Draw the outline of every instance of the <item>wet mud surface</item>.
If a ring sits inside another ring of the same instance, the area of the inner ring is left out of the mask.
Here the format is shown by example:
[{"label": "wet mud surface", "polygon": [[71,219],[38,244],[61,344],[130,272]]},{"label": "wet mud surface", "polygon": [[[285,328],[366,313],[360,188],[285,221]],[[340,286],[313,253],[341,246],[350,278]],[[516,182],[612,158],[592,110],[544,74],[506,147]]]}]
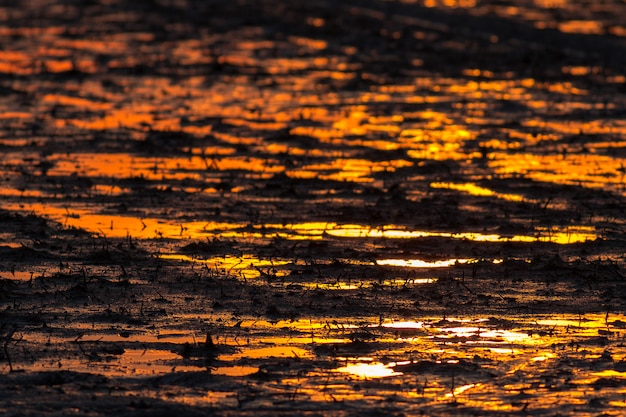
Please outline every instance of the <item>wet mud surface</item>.
[{"label": "wet mud surface", "polygon": [[626,122],[626,5],[619,1],[398,1],[286,2],[263,0],[230,2],[136,1],[3,2],[0,14],[0,414],[7,415],[323,415],[622,415],[626,409]]}]

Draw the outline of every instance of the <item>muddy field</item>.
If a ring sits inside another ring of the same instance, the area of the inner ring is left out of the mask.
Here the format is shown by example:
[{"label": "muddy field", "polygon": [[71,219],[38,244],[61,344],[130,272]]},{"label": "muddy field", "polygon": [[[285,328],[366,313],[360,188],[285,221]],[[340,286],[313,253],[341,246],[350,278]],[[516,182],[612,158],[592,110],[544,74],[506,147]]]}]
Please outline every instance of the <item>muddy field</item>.
[{"label": "muddy field", "polygon": [[218,1],[33,1],[0,3],[0,414],[9,416],[298,415],[374,416],[383,415],[624,415],[626,408],[626,6],[623,1],[514,0],[509,2],[472,0]]}]

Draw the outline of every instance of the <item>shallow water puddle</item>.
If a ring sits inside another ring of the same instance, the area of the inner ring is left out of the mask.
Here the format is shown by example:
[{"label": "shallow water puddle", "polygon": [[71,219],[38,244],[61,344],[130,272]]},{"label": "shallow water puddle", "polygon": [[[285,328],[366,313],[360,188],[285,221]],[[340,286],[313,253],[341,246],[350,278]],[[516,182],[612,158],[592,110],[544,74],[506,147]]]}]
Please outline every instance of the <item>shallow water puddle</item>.
[{"label": "shallow water puddle", "polygon": [[380,324],[380,326],[385,328],[400,329],[422,329],[425,325],[425,321],[396,321]]},{"label": "shallow water puddle", "polygon": [[215,375],[219,375],[231,377],[244,377],[249,376],[258,372],[260,368],[253,366],[236,366],[220,366],[211,368],[211,374]]},{"label": "shallow water puddle", "polygon": [[156,349],[126,349],[113,352],[103,352],[99,355],[89,357],[81,356],[77,358],[67,357],[34,361],[28,364],[21,364],[14,369],[21,371],[35,372],[58,371],[68,371],[92,373],[97,373],[111,377],[124,376],[130,376],[163,375],[174,371],[183,372],[206,370],[204,366],[187,365],[181,362],[181,356],[168,350]]},{"label": "shallow water puddle", "polygon": [[494,197],[506,200],[519,202],[525,200],[524,196],[515,194],[498,193],[487,188],[481,187],[475,184],[471,183],[458,184],[454,183],[435,182],[428,185],[433,188],[448,189],[465,192],[475,196]]},{"label": "shallow water puddle", "polygon": [[411,286],[417,286],[427,284],[431,284],[437,280],[434,278],[407,278],[405,279],[379,280],[373,280],[363,279],[351,281],[323,282],[300,282],[292,284],[285,284],[289,287],[299,287],[311,289],[338,291],[345,291],[362,289],[386,287],[407,288]]},{"label": "shallow water puddle", "polygon": [[447,267],[452,266],[458,264],[464,264],[469,262],[471,260],[465,259],[454,259],[435,261],[426,261],[415,259],[404,260],[402,259],[383,259],[381,260],[376,260],[376,264],[381,265],[396,266],[400,267],[423,268],[434,268]]},{"label": "shallow water puddle", "polygon": [[154,350],[128,349],[119,358],[119,368],[129,375],[140,375],[145,374],[156,375],[170,372],[174,369],[181,371],[196,371],[203,368],[192,366],[182,366],[172,365],[173,361],[178,361],[181,356],[170,351]]},{"label": "shallow water puddle", "polygon": [[28,212],[35,213],[59,222],[67,227],[72,227],[88,231],[97,235],[110,238],[122,238],[149,239],[160,238],[187,239],[193,236],[201,237],[219,235],[232,229],[240,229],[246,226],[242,224],[233,224],[217,222],[177,222],[147,217],[137,217],[131,216],[93,213],[93,209],[76,207],[69,208],[56,204],[46,204],[34,203],[32,204],[21,204],[17,206],[3,206],[3,208],[24,210]]},{"label": "shallow water puddle", "polygon": [[[436,355],[440,358],[452,357],[446,360],[438,359],[431,362],[422,360],[386,362],[378,362],[373,358],[347,358],[349,364],[337,369],[341,371],[365,378],[378,378],[396,376],[405,372],[413,372],[418,369],[422,372],[436,374],[454,372],[449,366],[457,364],[461,361],[471,360],[472,364],[458,367],[459,377],[471,369],[478,370],[481,363],[493,370],[497,368],[495,360],[511,368],[510,373],[535,363],[552,361],[561,356],[560,350],[565,349],[574,355],[581,354],[588,360],[601,360],[604,356],[607,367],[626,358],[626,351],[618,344],[613,346],[610,359],[606,356],[605,343],[597,339],[605,337],[623,339],[626,333],[622,329],[622,315],[607,324],[605,315],[591,315],[577,320],[573,317],[560,319],[530,320],[519,320],[506,326],[511,328],[499,328],[488,319],[448,319],[440,321],[401,321],[372,325],[371,328],[387,328],[396,332],[396,341],[410,343],[404,350],[412,351],[410,345],[420,346],[421,355]],[[610,369],[604,371],[590,372],[589,377],[623,377],[623,372]],[[574,350],[565,346],[575,346]]]},{"label": "shallow water puddle", "polygon": [[324,290],[336,291],[349,290],[354,290],[366,287],[368,283],[362,282],[357,283],[343,282],[320,283],[318,282],[310,282],[306,283],[301,283],[296,285],[306,288]]},{"label": "shallow water puddle", "polygon": [[398,229],[394,229],[393,226],[382,227],[377,229],[355,225],[341,225],[336,228],[327,230],[326,233],[333,236],[355,238],[379,238],[402,239],[409,239],[429,237],[441,237],[454,239],[469,240],[480,242],[538,242],[540,241],[561,244],[568,244],[595,240],[597,237],[593,227],[537,228],[537,236],[488,234],[476,232],[460,232],[456,233],[406,230]]},{"label": "shallow water puddle", "polygon": [[284,275],[286,273],[276,271],[273,269],[290,263],[290,261],[276,260],[266,260],[260,259],[252,255],[245,255],[237,256],[227,255],[205,259],[176,254],[163,254],[158,256],[162,259],[174,260],[201,264],[212,270],[220,271],[240,277],[244,279],[263,277],[271,277],[276,278]]},{"label": "shallow water puddle", "polygon": [[0,279],[29,281],[33,279],[34,275],[34,273],[29,271],[0,271]]},{"label": "shallow water puddle", "polygon": [[[316,401],[325,401],[332,397],[351,401],[377,398],[393,393],[402,403],[456,400],[468,405],[477,402],[492,404],[493,409],[511,409],[508,398],[522,391],[531,398],[539,395],[546,399],[546,387],[540,381],[552,372],[576,371],[567,389],[574,391],[568,402],[583,398],[588,385],[602,390],[609,400],[619,405],[621,395],[611,381],[624,380],[623,362],[626,358],[623,342],[626,317],[620,315],[588,314],[517,318],[510,321],[477,316],[465,318],[422,318],[418,320],[385,320],[377,323],[370,319],[287,320],[271,321],[247,319],[213,332],[218,348],[227,350],[214,356],[200,356],[191,362],[182,355],[185,343],[202,352],[201,337],[175,331],[155,333],[137,332],[130,327],[114,334],[107,333],[107,325],[85,326],[92,333],[79,339],[78,355],[16,364],[14,368],[24,370],[71,370],[79,372],[96,372],[109,376],[155,376],[178,372],[206,372],[220,378],[247,379],[260,374],[263,364],[275,364],[268,383],[287,395],[301,395]],[[196,393],[181,401],[192,403],[214,403],[218,398],[210,392],[198,397]],[[68,342],[67,338],[56,338],[40,333],[51,349]],[[385,385],[357,386],[357,381],[379,381]],[[36,343],[38,335],[31,332],[21,343]],[[347,379],[331,379],[333,375],[346,375]],[[298,379],[291,378],[296,370],[302,374]],[[515,376],[523,370],[525,377],[521,380]],[[550,399],[561,404],[564,398]]]},{"label": "shallow water puddle", "polygon": [[22,203],[18,204],[3,204],[2,208],[33,213],[56,220],[68,227],[74,227],[89,231],[95,234],[111,238],[134,238],[149,239],[162,238],[179,239],[234,238],[265,239],[277,237],[293,240],[318,240],[328,236],[348,238],[368,238],[413,239],[436,237],[483,242],[548,242],[560,244],[569,244],[596,240],[598,236],[594,226],[545,227],[535,227],[535,235],[505,235],[474,232],[444,232],[408,230],[395,225],[386,225],[375,228],[368,226],[330,222],[320,222],[285,224],[264,224],[253,226],[246,224],[206,221],[175,221],[148,217],[135,217],[127,215],[95,214],[93,208],[85,208],[74,207],[70,210],[67,206],[57,204]]},{"label": "shallow water puddle", "polygon": [[336,369],[335,371],[337,372],[350,374],[355,376],[367,379],[378,378],[383,378],[401,375],[401,373],[394,371],[391,365],[387,365],[379,362],[360,362],[347,365]]},{"label": "shallow water puddle", "polygon": [[[294,345],[278,345],[263,347],[255,347],[239,346],[240,351],[234,354],[219,355],[219,359],[225,361],[232,361],[254,359],[279,358],[304,358],[311,357],[310,351],[300,348],[295,345],[294,340]],[[266,340],[262,343],[268,343]]]},{"label": "shallow water puddle", "polygon": [[505,176],[522,174],[529,179],[551,183],[582,186],[592,188],[601,188],[610,189],[622,196],[626,195],[623,184],[625,158],[613,158],[602,155],[570,155],[564,156],[527,155],[523,154],[514,159],[506,155],[495,154],[489,164],[496,174]]}]

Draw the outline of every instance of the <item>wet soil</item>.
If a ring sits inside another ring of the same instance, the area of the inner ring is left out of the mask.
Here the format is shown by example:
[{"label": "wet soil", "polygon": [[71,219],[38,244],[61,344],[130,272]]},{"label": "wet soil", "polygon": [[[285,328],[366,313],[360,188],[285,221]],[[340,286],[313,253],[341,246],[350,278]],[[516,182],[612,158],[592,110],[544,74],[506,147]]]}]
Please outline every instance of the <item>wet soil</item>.
[{"label": "wet soil", "polygon": [[584,7],[562,2],[514,1],[515,7],[489,1],[451,2],[365,1],[287,3],[261,0],[230,2],[111,2],[89,1],[6,3],[0,6],[0,94],[0,412],[4,415],[331,415],[620,415],[626,408],[626,171],[625,81],[626,55],[626,7],[619,1],[591,2]]}]

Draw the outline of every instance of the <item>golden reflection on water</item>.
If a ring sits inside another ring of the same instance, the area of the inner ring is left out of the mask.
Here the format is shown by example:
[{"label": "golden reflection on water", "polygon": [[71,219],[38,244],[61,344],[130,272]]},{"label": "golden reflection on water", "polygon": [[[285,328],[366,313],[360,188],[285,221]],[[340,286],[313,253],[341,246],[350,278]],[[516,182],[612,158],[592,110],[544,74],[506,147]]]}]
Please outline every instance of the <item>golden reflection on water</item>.
[{"label": "golden reflection on water", "polygon": [[500,198],[511,201],[524,201],[524,197],[520,195],[514,194],[504,194],[495,192],[487,188],[481,187],[475,184],[469,183],[459,184],[451,183],[435,182],[430,184],[430,187],[434,188],[438,188],[455,190],[465,192],[477,196],[492,197]]},{"label": "golden reflection on water", "polygon": [[445,396],[448,398],[455,397],[467,391],[476,387],[478,387],[482,384],[467,384],[459,387],[455,387],[451,393],[447,393]]},{"label": "golden reflection on water", "polygon": [[[183,372],[203,371],[205,367],[193,365],[184,365],[180,363],[180,355],[168,350],[140,348],[142,349],[124,349],[121,354],[112,355],[106,360],[101,362],[91,361],[86,358],[65,358],[55,361],[38,360],[20,368],[33,372],[45,372],[56,371],[60,369],[90,372],[98,372],[111,377],[119,377],[161,375],[174,371]],[[47,338],[45,343],[51,343],[51,339]]]},{"label": "golden reflection on water", "polygon": [[[211,148],[202,150],[203,154],[211,156],[167,157],[139,157],[126,154],[79,154],[68,157],[60,156],[49,161],[54,163],[54,167],[48,171],[48,175],[67,175],[78,174],[89,177],[96,177],[125,179],[140,178],[145,180],[166,181],[192,179],[202,180],[207,170],[237,170],[270,173],[283,172],[284,168],[275,161],[264,159],[245,157],[233,157],[227,156],[234,151],[228,148]],[[211,185],[210,179],[207,185]]]},{"label": "golden reflection on water", "polygon": [[[472,404],[494,410],[513,410],[510,395],[523,392],[528,399],[541,398],[541,404],[532,402],[534,411],[549,404],[584,403],[584,392],[591,384],[619,408],[623,389],[597,385],[626,379],[620,366],[626,355],[619,342],[626,318],[617,314],[575,315],[518,317],[510,321],[478,316],[467,318],[421,318],[417,320],[389,320],[377,323],[373,318],[280,320],[273,322],[251,318],[237,322],[237,333],[230,336],[216,334],[218,344],[236,349],[233,353],[221,353],[209,367],[186,364],[174,348],[185,343],[196,344],[196,338],[184,332],[166,331],[158,335],[130,325],[127,333],[118,337],[104,333],[109,325],[84,324],[84,330],[94,332],[82,338],[82,343],[127,343],[144,348],[129,348],[103,362],[67,358],[62,360],[62,369],[98,371],[110,377],[136,375],[162,375],[172,372],[207,372],[217,377],[249,380],[267,360],[289,361],[296,367],[319,358],[323,350],[337,366],[329,368],[305,367],[307,376],[295,378],[288,372],[270,384],[280,384],[282,392],[298,392],[309,400],[324,402],[336,397],[348,401],[381,398],[392,394],[406,405],[455,400],[467,406]],[[558,398],[542,381],[555,370],[571,376],[567,390],[569,396]],[[221,390],[178,400],[191,404],[208,404],[229,396],[224,379]],[[68,337],[51,337],[46,333],[32,332],[23,336],[22,343],[29,344],[42,338],[51,346],[68,342]],[[43,370],[58,369],[58,362],[35,361],[22,369]],[[354,341],[349,335],[364,329],[375,338],[369,342]],[[351,345],[373,347],[365,354],[349,355]],[[383,381],[385,385],[355,386],[354,381]],[[288,331],[284,336],[270,335],[272,330]],[[346,347],[348,355],[339,355],[340,346]],[[337,374],[349,376],[344,379],[328,379]],[[522,370],[525,380],[519,380]]]},{"label": "golden reflection on water", "polygon": [[[199,263],[204,264],[211,269],[225,271],[245,279],[252,278],[257,278],[264,275],[261,268],[273,268],[288,264],[288,261],[274,260],[266,260],[260,259],[252,255],[248,255],[234,256],[228,255],[216,257],[212,257],[208,259],[199,259],[185,255],[175,254],[163,254],[158,256],[162,259],[176,260],[191,263]],[[272,273],[272,276],[279,277],[287,273],[278,271]]]},{"label": "golden reflection on water", "polygon": [[405,267],[418,268],[431,268],[448,267],[453,265],[466,263],[470,260],[466,259],[454,259],[435,261],[426,261],[415,259],[406,260],[400,259],[383,259],[381,260],[377,260],[375,264],[381,265],[385,265]]},{"label": "golden reflection on water", "polygon": [[[383,327],[397,329],[416,329],[426,333],[415,333],[415,337],[398,339],[414,343],[424,355],[428,350],[432,356],[436,351],[441,358],[451,354],[453,359],[441,360],[432,363],[395,360],[380,362],[373,357],[365,358],[348,358],[349,363],[340,367],[335,371],[347,373],[359,378],[396,380],[403,381],[414,376],[403,373],[402,369],[410,370],[412,366],[432,367],[435,372],[439,363],[453,366],[468,358],[484,357],[488,351],[490,358],[509,367],[508,374],[513,375],[525,368],[530,379],[521,389],[513,386],[504,387],[507,392],[523,391],[528,395],[547,395],[542,387],[532,382],[537,375],[531,368],[560,366],[558,361],[565,357],[582,355],[587,361],[604,360],[608,368],[601,371],[594,371],[594,366],[577,372],[576,384],[594,384],[602,378],[624,378],[624,373],[611,368],[625,356],[622,349],[612,348],[612,361],[608,361],[602,344],[595,346],[592,341],[607,328],[614,328],[608,323],[606,315],[587,315],[578,317],[568,316],[536,320],[530,316],[525,323],[519,322],[519,328],[501,329],[489,323],[490,319],[450,319],[442,321],[430,321],[386,323]],[[511,406],[495,391],[499,390],[491,384],[490,377],[475,380],[459,371],[459,385],[438,386],[435,382],[437,378],[432,376],[426,378],[431,381],[431,388],[423,390],[419,397],[439,399],[461,397],[464,404],[479,404],[492,410],[511,410]],[[584,350],[561,353],[558,347],[573,343],[566,340],[574,340],[579,343],[589,340]],[[440,345],[440,350],[426,349],[423,343],[428,340]],[[583,394],[574,391],[572,401],[579,401]],[[616,316],[613,320],[619,328],[623,322],[621,316]],[[410,398],[410,393],[397,394]],[[556,404],[559,400],[549,399]]]},{"label": "golden reflection on water", "polygon": [[564,230],[557,228],[544,229],[538,228],[539,234],[536,236],[527,236],[521,235],[505,236],[497,234],[489,234],[468,232],[464,233],[433,232],[423,231],[412,231],[393,229],[393,226],[388,226],[389,230],[384,228],[377,229],[365,228],[354,225],[343,225],[335,229],[330,229],[325,232],[328,234],[334,236],[342,237],[407,239],[425,237],[443,237],[455,239],[463,239],[481,242],[498,242],[502,241],[523,242],[532,242],[541,241],[565,244],[595,240],[597,236],[593,227],[586,227],[566,228]]},{"label": "golden reflection on water", "polygon": [[[387,225],[375,228],[358,225],[340,224],[332,222],[317,222],[290,224],[268,224],[249,227],[249,225],[223,222],[184,221],[178,222],[165,219],[158,219],[147,217],[134,217],[125,215],[94,214],[90,208],[76,208],[58,207],[35,203],[33,204],[5,204],[1,207],[5,209],[32,212],[56,220],[68,227],[74,227],[86,230],[95,234],[115,238],[139,238],[150,239],[157,238],[190,239],[218,237],[227,238],[234,237],[259,239],[277,237],[293,240],[318,240],[326,236],[349,238],[369,238],[412,239],[430,237],[437,237],[485,242],[548,242],[563,244],[592,241],[598,238],[594,226],[580,227],[537,227],[535,236],[489,234],[474,232],[460,232],[456,233],[412,230],[405,230],[395,225]],[[407,260],[405,266],[419,266],[419,261]],[[429,266],[448,266],[448,264],[434,264]],[[386,262],[405,262],[403,261],[382,261]]]},{"label": "golden reflection on water", "polygon": [[270,347],[250,348],[241,348],[240,352],[236,354],[225,355],[221,355],[219,359],[226,361],[234,361],[242,358],[251,359],[280,358],[304,358],[311,357],[310,351],[294,346],[268,346]]},{"label": "golden reflection on water", "polygon": [[353,363],[336,369],[336,372],[346,373],[367,379],[376,378],[383,378],[401,375],[401,373],[395,371],[388,365],[377,362],[370,362],[368,363]]},{"label": "golden reflection on water", "polygon": [[223,366],[212,370],[210,374],[216,375],[220,375],[232,377],[243,377],[251,375],[258,372],[259,368],[252,366]]},{"label": "golden reflection on water", "polygon": [[[614,182],[623,168],[624,160],[619,158],[615,159],[608,156],[598,155],[584,155],[568,154],[561,156],[545,156],[530,154],[520,154],[512,159],[504,155],[494,153],[489,163],[496,173],[504,176],[521,174],[532,179],[560,184],[576,185],[580,186],[598,188],[616,185]],[[622,195],[625,190],[617,188]]]},{"label": "golden reflection on water", "polygon": [[[27,281],[32,280],[35,275],[35,273],[31,271],[18,271],[12,270],[14,271],[0,271],[0,279],[11,280],[16,280]],[[7,246],[3,244],[2,246]]]},{"label": "golden reflection on water", "polygon": [[423,328],[425,323],[421,321],[395,321],[393,322],[388,323],[384,323],[383,322],[382,327],[390,328],[407,329],[419,329]]},{"label": "golden reflection on water", "polygon": [[25,198],[34,197],[41,197],[45,195],[39,190],[28,190],[24,189],[24,190],[9,188],[0,188],[0,196],[7,197],[21,197]]}]

